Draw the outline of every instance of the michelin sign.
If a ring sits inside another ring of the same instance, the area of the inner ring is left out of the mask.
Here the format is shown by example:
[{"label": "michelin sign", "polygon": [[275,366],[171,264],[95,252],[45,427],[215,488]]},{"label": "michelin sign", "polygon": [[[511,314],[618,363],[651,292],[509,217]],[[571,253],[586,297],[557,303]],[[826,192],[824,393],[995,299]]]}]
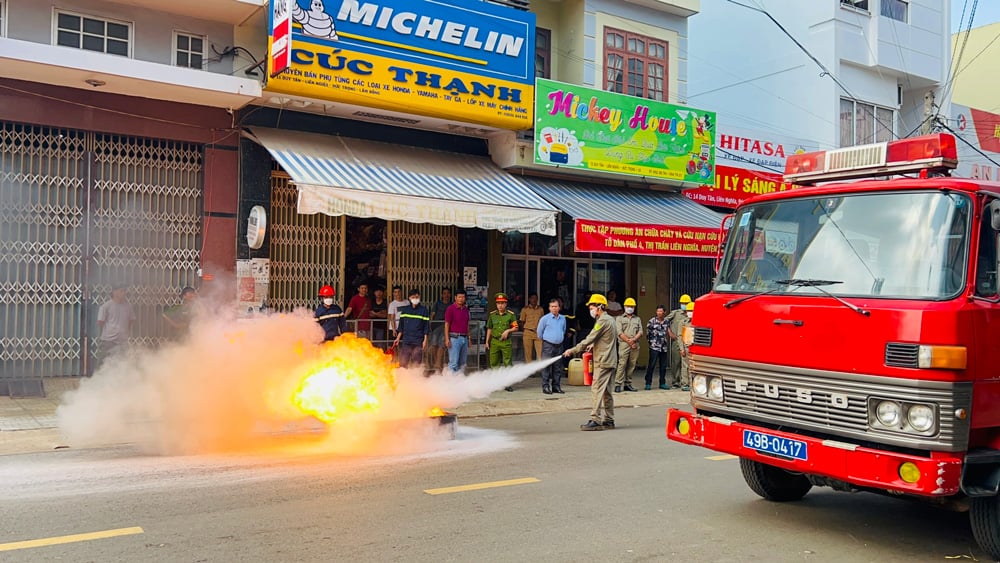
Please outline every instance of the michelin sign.
[{"label": "michelin sign", "polygon": [[[267,91],[518,130],[533,127],[535,14],[486,3],[457,0],[293,0],[291,64],[288,69],[268,79]],[[269,49],[273,49],[274,35],[269,38]]]}]

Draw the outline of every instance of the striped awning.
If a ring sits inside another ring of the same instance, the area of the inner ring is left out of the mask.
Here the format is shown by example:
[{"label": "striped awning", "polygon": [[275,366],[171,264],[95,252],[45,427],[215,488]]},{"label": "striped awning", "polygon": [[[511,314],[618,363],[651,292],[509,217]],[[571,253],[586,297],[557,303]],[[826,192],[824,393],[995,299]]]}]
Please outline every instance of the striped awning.
[{"label": "striped awning", "polygon": [[536,193],[575,219],[623,223],[633,223],[679,227],[719,228],[724,215],[717,213],[679,193],[644,189],[546,180],[524,177]]},{"label": "striped awning", "polygon": [[535,193],[523,180],[500,169],[488,158],[338,136],[254,127],[249,130],[250,137],[263,146],[289,175],[298,190],[298,212],[305,214],[319,213],[463,227],[528,232],[554,235],[558,210]]}]

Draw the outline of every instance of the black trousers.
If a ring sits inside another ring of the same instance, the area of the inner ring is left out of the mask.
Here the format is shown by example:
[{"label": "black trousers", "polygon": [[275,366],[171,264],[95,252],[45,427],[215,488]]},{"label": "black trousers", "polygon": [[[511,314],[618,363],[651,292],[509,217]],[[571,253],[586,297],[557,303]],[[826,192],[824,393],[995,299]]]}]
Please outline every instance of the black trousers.
[{"label": "black trousers", "polygon": [[[549,385],[553,388],[559,388],[561,385],[562,367],[562,362],[556,362],[542,369],[542,386]],[[562,344],[553,344],[543,340],[542,343],[542,359],[546,359],[556,357],[562,353]]]},{"label": "black trousers", "polygon": [[645,376],[645,385],[651,385],[654,366],[659,362],[659,385],[666,385],[666,373],[669,363],[669,353],[666,351],[657,351],[649,349],[648,363]]}]

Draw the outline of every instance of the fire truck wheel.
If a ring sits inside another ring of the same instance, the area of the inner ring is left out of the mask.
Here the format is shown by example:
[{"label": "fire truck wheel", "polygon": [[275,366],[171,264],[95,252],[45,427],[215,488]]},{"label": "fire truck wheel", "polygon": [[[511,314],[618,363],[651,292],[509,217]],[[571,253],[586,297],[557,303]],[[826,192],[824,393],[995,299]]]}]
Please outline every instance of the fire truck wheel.
[{"label": "fire truck wheel", "polygon": [[782,469],[744,458],[740,458],[740,467],[745,480],[749,487],[757,494],[763,498],[771,501],[780,502],[796,501],[805,496],[813,486],[804,475],[791,473]]},{"label": "fire truck wheel", "polygon": [[969,516],[972,530],[978,545],[994,559],[1000,559],[1000,497],[978,497],[972,499]]}]

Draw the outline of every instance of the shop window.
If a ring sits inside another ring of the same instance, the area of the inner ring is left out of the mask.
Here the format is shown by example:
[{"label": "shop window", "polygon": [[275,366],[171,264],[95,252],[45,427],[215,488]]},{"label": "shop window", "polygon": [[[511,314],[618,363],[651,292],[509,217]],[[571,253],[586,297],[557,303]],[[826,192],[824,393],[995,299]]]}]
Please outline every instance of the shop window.
[{"label": "shop window", "polygon": [[880,5],[880,12],[882,16],[901,22],[907,22],[908,10],[908,1],[904,0],[881,0]]},{"label": "shop window", "polygon": [[564,257],[576,257],[582,255],[575,251],[575,221],[563,215],[563,219],[560,221],[561,237],[561,255]]},{"label": "shop window", "polygon": [[376,287],[385,287],[387,274],[386,239],[387,224],[385,220],[377,219],[367,219],[348,217],[346,223],[345,276],[346,294],[343,301],[345,303],[353,296],[359,286],[363,284],[368,286],[370,296]]},{"label": "shop window", "polygon": [[559,237],[555,235],[550,236],[533,233],[528,236],[528,254],[538,256],[559,256],[560,252],[559,243]]},{"label": "shop window", "polygon": [[504,233],[503,232],[502,247],[503,253],[508,254],[526,254],[526,237],[523,233],[516,231],[509,231]]},{"label": "shop window", "polygon": [[895,112],[891,109],[853,100],[842,98],[840,102],[840,126],[841,146],[845,147],[864,144],[889,141],[894,138]]},{"label": "shop window", "polygon": [[611,28],[605,28],[605,90],[666,102],[667,94],[666,84],[668,43],[662,40]]},{"label": "shop window", "polygon": [[205,55],[204,51],[205,39],[203,36],[187,34],[179,32],[174,32],[174,62],[175,66],[197,69],[203,69]]},{"label": "shop window", "polygon": [[545,78],[551,78],[551,62],[552,58],[551,43],[551,30],[543,28],[536,28],[535,67],[536,77]]},{"label": "shop window", "polygon": [[131,56],[131,24],[89,16],[85,16],[66,12],[57,11],[55,25],[55,44],[62,46],[123,56]]}]

